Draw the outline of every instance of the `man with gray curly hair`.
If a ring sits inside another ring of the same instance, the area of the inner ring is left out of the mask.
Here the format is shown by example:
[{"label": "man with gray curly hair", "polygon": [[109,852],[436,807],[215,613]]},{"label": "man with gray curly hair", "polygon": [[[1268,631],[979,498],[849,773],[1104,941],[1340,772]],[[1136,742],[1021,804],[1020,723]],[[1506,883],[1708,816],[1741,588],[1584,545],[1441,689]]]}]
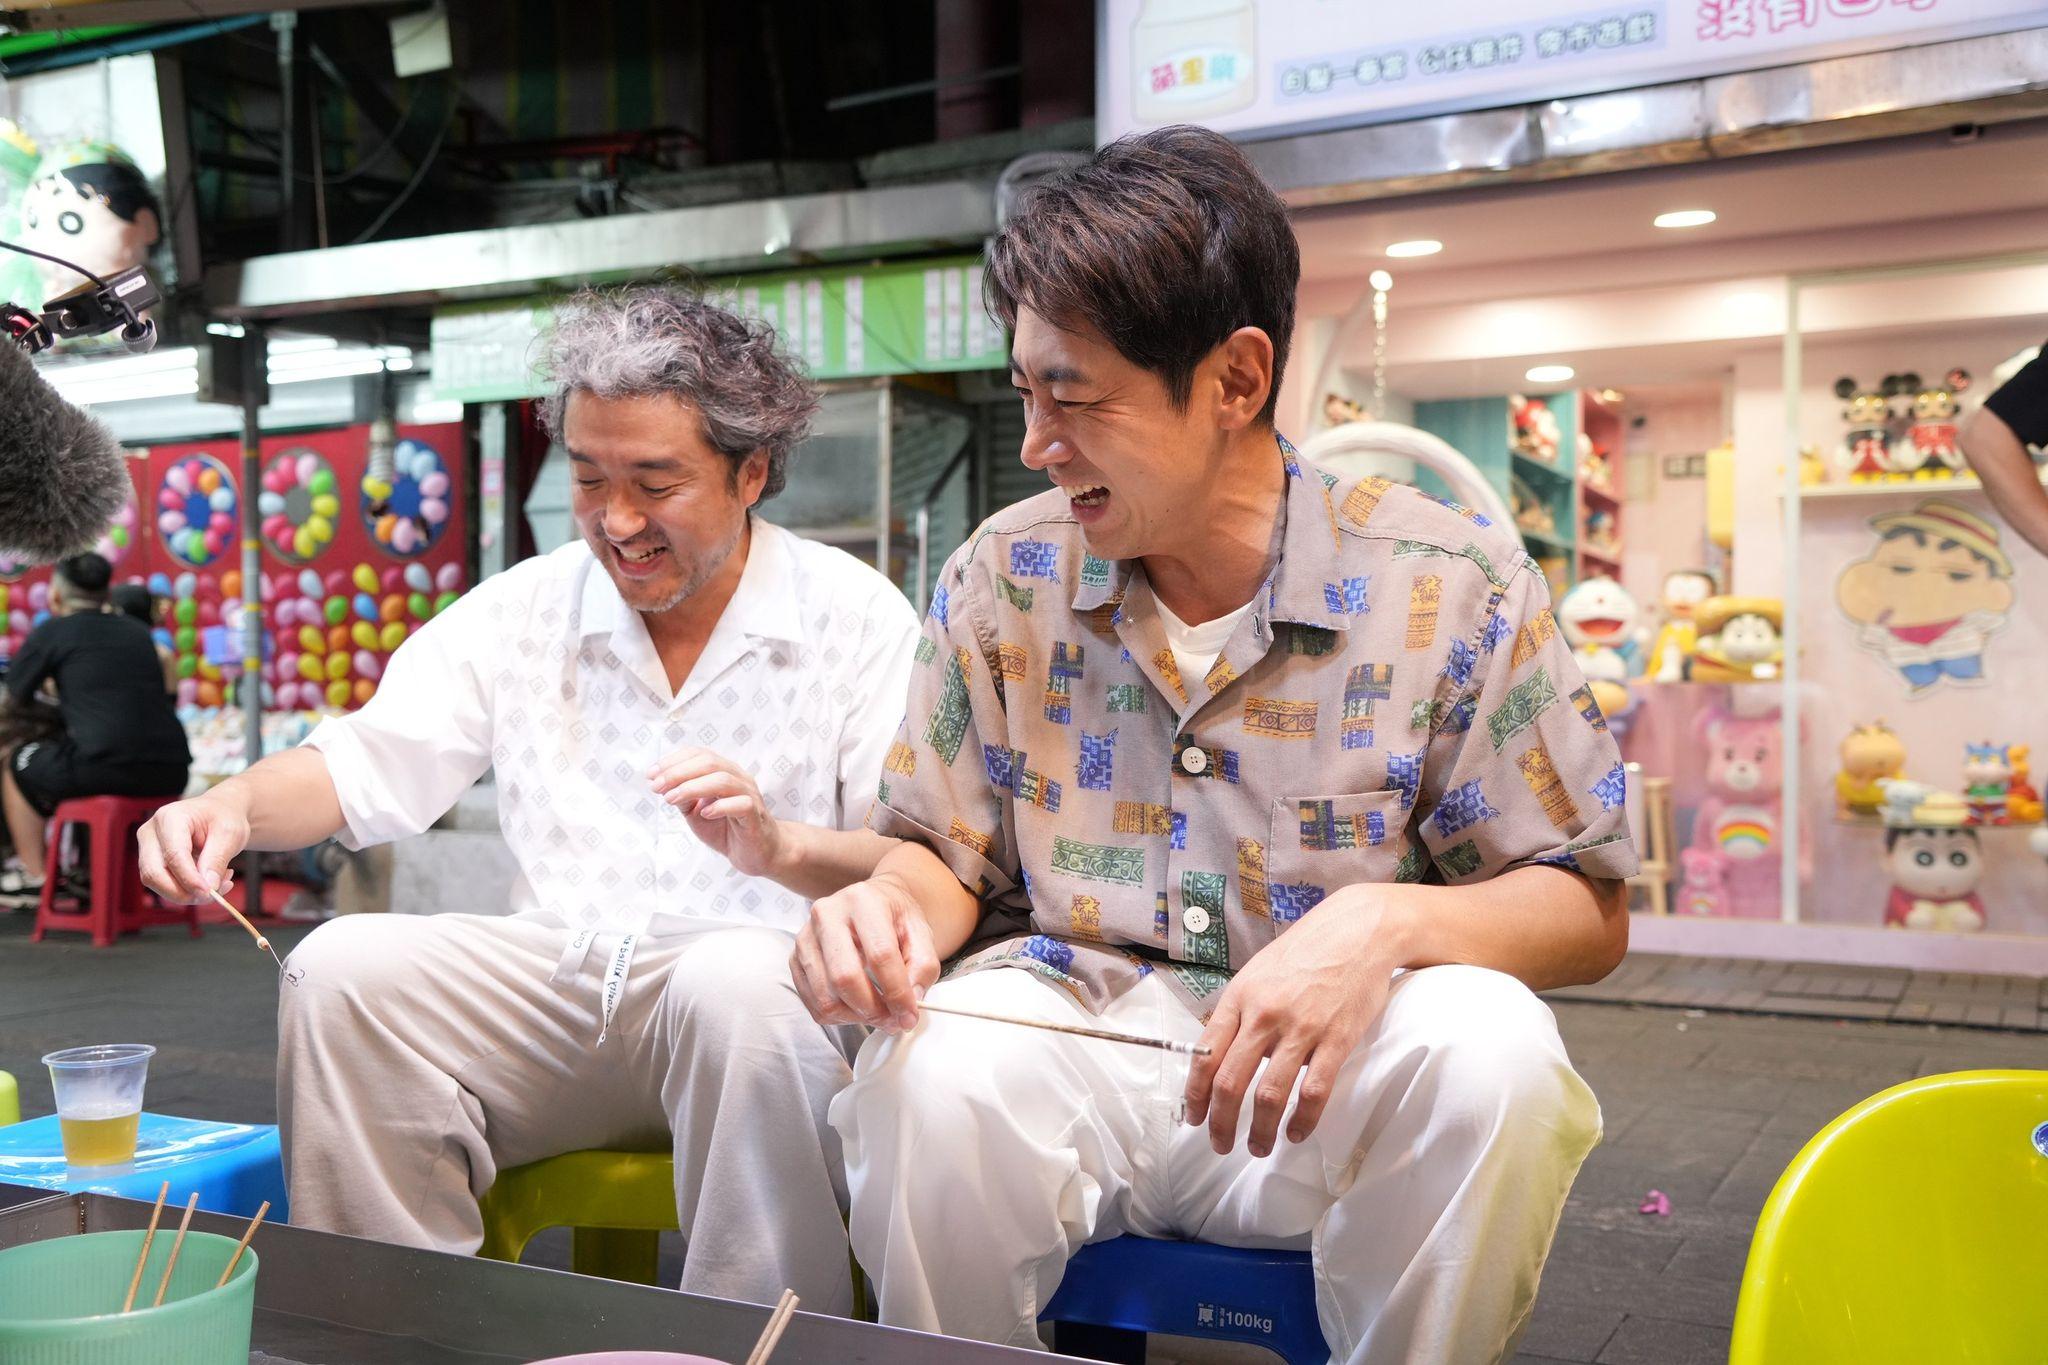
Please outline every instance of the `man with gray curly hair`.
[{"label": "man with gray curly hair", "polygon": [[777,349],[773,332],[673,286],[579,294],[560,313],[548,349],[547,428],[570,456],[579,541],[486,580],[397,651],[372,702],[198,798],[164,809],[141,836],[144,877],[163,894],[190,901],[227,882],[228,860],[243,848],[292,849],[335,835],[352,848],[420,832],[488,769],[495,768],[500,822],[520,869],[511,906],[452,906],[436,916],[350,916],[321,927],[290,956],[280,1007],[279,1106],[294,1223],[412,1245],[473,1253],[483,1238],[478,1202],[501,1170],[577,1149],[672,1149],[679,1221],[688,1243],[683,1290],[765,1303],[789,1285],[819,1311],[850,1311],[842,1161],[825,1109],[845,1081],[858,1030],[816,1024],[797,997],[786,964],[809,901],[870,874],[890,842],[861,829],[900,713],[917,636],[915,612],[889,581],[857,560],[762,521],[753,509],[780,490],[817,404],[812,388]]}]

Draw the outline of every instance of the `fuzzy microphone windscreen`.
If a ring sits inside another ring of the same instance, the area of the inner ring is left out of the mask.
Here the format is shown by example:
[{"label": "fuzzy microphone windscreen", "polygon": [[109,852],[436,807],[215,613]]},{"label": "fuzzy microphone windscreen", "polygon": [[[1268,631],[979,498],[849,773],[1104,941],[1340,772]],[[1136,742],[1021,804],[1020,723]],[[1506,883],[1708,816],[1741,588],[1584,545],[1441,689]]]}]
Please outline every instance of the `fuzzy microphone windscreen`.
[{"label": "fuzzy microphone windscreen", "polygon": [[52,562],[90,548],[111,525],[131,490],[122,449],[103,423],[67,401],[40,376],[29,356],[4,335],[0,335],[0,551],[36,563]]}]

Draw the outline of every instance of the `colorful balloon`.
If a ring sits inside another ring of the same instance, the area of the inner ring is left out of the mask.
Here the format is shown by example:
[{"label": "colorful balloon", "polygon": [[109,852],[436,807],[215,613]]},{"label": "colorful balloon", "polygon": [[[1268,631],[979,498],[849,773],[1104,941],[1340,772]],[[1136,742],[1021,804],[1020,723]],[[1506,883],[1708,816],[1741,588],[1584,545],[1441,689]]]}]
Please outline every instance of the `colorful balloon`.
[{"label": "colorful balloon", "polygon": [[463,582],[463,568],[459,563],[449,562],[441,566],[435,573],[435,584],[442,592],[460,592]]},{"label": "colorful balloon", "polygon": [[449,513],[448,505],[444,500],[433,498],[422,498],[419,508],[419,516],[431,526],[437,526],[446,521]]},{"label": "colorful balloon", "polygon": [[431,498],[445,498],[451,488],[448,474],[439,470],[434,470],[418,480],[422,497]]},{"label": "colorful balloon", "polygon": [[325,636],[316,626],[306,625],[301,627],[297,637],[302,653],[318,656],[326,653],[326,643]]},{"label": "colorful balloon", "polygon": [[[242,595],[242,576],[239,570],[228,570],[221,575],[220,586],[223,597],[239,599]],[[266,585],[265,592],[269,591]]]},{"label": "colorful balloon", "polygon": [[351,645],[351,634],[346,626],[337,625],[329,628],[326,637],[327,652],[331,655],[341,654],[345,656]]},{"label": "colorful balloon", "polygon": [[50,593],[50,587],[48,581],[36,583],[29,588],[28,597],[29,606],[32,611],[41,611],[46,608]]},{"label": "colorful balloon", "polygon": [[351,642],[362,650],[374,650],[378,648],[378,633],[375,627],[365,621],[359,620],[352,625],[350,633]]},{"label": "colorful balloon", "polygon": [[189,678],[185,678],[179,682],[176,694],[176,704],[185,707],[197,705],[199,686],[197,682]]},{"label": "colorful balloon", "polygon": [[353,700],[355,705],[360,706],[367,704],[374,696],[376,692],[376,683],[368,679],[358,679],[353,686]]},{"label": "colorful balloon", "polygon": [[324,680],[325,673],[322,661],[319,657],[309,653],[302,653],[298,659],[298,668],[301,675],[306,681],[317,683]]},{"label": "colorful balloon", "polygon": [[366,649],[355,651],[352,661],[355,673],[360,678],[374,680],[380,676],[381,667],[374,655]]},{"label": "colorful balloon", "polygon": [[209,496],[221,488],[223,482],[219,471],[211,465],[202,465],[194,481],[198,491]]},{"label": "colorful balloon", "polygon": [[364,593],[376,593],[379,588],[379,581],[375,569],[367,563],[357,563],[352,572],[352,580],[357,590]]},{"label": "colorful balloon", "polygon": [[326,676],[331,681],[339,681],[348,677],[352,664],[350,656],[345,653],[335,653],[328,656],[326,660]]},{"label": "colorful balloon", "polygon": [[169,576],[161,571],[150,575],[147,581],[147,587],[152,594],[161,597],[167,597],[172,595],[172,582]]},{"label": "colorful balloon", "polygon": [[336,488],[336,482],[331,470],[322,468],[316,470],[312,477],[306,481],[308,489],[317,496],[333,495]]},{"label": "colorful balloon", "polygon": [[420,593],[412,593],[408,600],[408,606],[413,616],[420,620],[425,620],[431,617],[433,610],[431,601]]},{"label": "colorful balloon", "polygon": [[354,612],[363,622],[376,622],[378,618],[378,606],[375,599],[366,592],[357,594],[353,601]]},{"label": "colorful balloon", "polygon": [[381,620],[387,623],[402,621],[406,604],[404,597],[394,594],[384,598],[379,606],[379,615]]},{"label": "colorful balloon", "polygon": [[434,613],[438,616],[459,600],[459,594],[452,592],[443,592],[434,601]]},{"label": "colorful balloon", "polygon": [[192,490],[190,466],[185,464],[174,465],[165,475],[165,484],[180,495],[189,494]]},{"label": "colorful balloon", "polygon": [[180,654],[176,659],[175,670],[178,676],[183,679],[191,679],[195,677],[197,672],[197,658],[189,652]]},{"label": "colorful balloon", "polygon": [[183,626],[190,626],[196,621],[197,613],[197,602],[190,598],[184,598],[175,602],[173,606],[173,619]]},{"label": "colorful balloon", "polygon": [[329,683],[326,693],[326,699],[329,705],[338,708],[347,707],[354,692],[346,680],[334,680]]},{"label": "colorful balloon", "polygon": [[425,565],[417,562],[404,566],[403,577],[405,584],[415,592],[428,593],[432,591],[432,575]]},{"label": "colorful balloon", "polygon": [[325,618],[330,625],[338,625],[346,620],[349,612],[349,601],[344,597],[338,595],[327,598],[324,607]]},{"label": "colorful balloon", "polygon": [[174,646],[180,653],[190,654],[197,649],[198,637],[196,628],[190,625],[182,625],[174,632]]},{"label": "colorful balloon", "polygon": [[299,575],[297,581],[301,592],[304,596],[316,598],[324,596],[324,585],[319,574],[311,569],[304,569]]},{"label": "colorful balloon", "polygon": [[380,634],[380,645],[383,651],[388,654],[396,651],[407,637],[407,628],[403,623],[394,621],[385,625]]}]

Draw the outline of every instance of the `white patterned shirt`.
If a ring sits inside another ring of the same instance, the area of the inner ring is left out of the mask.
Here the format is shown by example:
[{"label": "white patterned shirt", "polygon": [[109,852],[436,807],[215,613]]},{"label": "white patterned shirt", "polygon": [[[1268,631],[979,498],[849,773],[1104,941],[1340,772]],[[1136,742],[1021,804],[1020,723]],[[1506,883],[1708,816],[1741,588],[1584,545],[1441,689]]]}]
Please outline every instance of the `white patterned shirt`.
[{"label": "white patterned shirt", "polygon": [[766,879],[743,876],[693,836],[681,814],[654,796],[647,773],[654,762],[680,746],[702,746],[731,759],[754,778],[772,815],[841,829],[859,827],[876,792],[883,760],[901,717],[918,629],[917,615],[892,583],[860,561],[757,519],[741,581],[686,681],[673,693],[645,625],[581,540],[489,578],[422,627],[396,652],[373,700],[353,715],[327,720],[305,741],[325,756],[347,826],[339,837],[353,849],[423,831],[487,770],[495,765],[500,823],[519,868],[511,909],[569,927],[637,934],[657,915],[757,923],[794,931],[807,910],[804,898]]}]

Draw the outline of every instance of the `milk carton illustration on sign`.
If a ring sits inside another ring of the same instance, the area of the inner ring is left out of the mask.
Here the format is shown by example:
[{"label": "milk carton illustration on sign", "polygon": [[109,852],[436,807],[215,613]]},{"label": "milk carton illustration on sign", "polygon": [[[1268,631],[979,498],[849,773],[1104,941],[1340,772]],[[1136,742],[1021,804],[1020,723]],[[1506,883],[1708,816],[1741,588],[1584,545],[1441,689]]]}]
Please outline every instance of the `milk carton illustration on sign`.
[{"label": "milk carton illustration on sign", "polygon": [[1256,16],[1252,0],[1145,0],[1132,32],[1133,116],[1139,125],[1155,125],[1212,118],[1247,108],[1255,99]]}]

